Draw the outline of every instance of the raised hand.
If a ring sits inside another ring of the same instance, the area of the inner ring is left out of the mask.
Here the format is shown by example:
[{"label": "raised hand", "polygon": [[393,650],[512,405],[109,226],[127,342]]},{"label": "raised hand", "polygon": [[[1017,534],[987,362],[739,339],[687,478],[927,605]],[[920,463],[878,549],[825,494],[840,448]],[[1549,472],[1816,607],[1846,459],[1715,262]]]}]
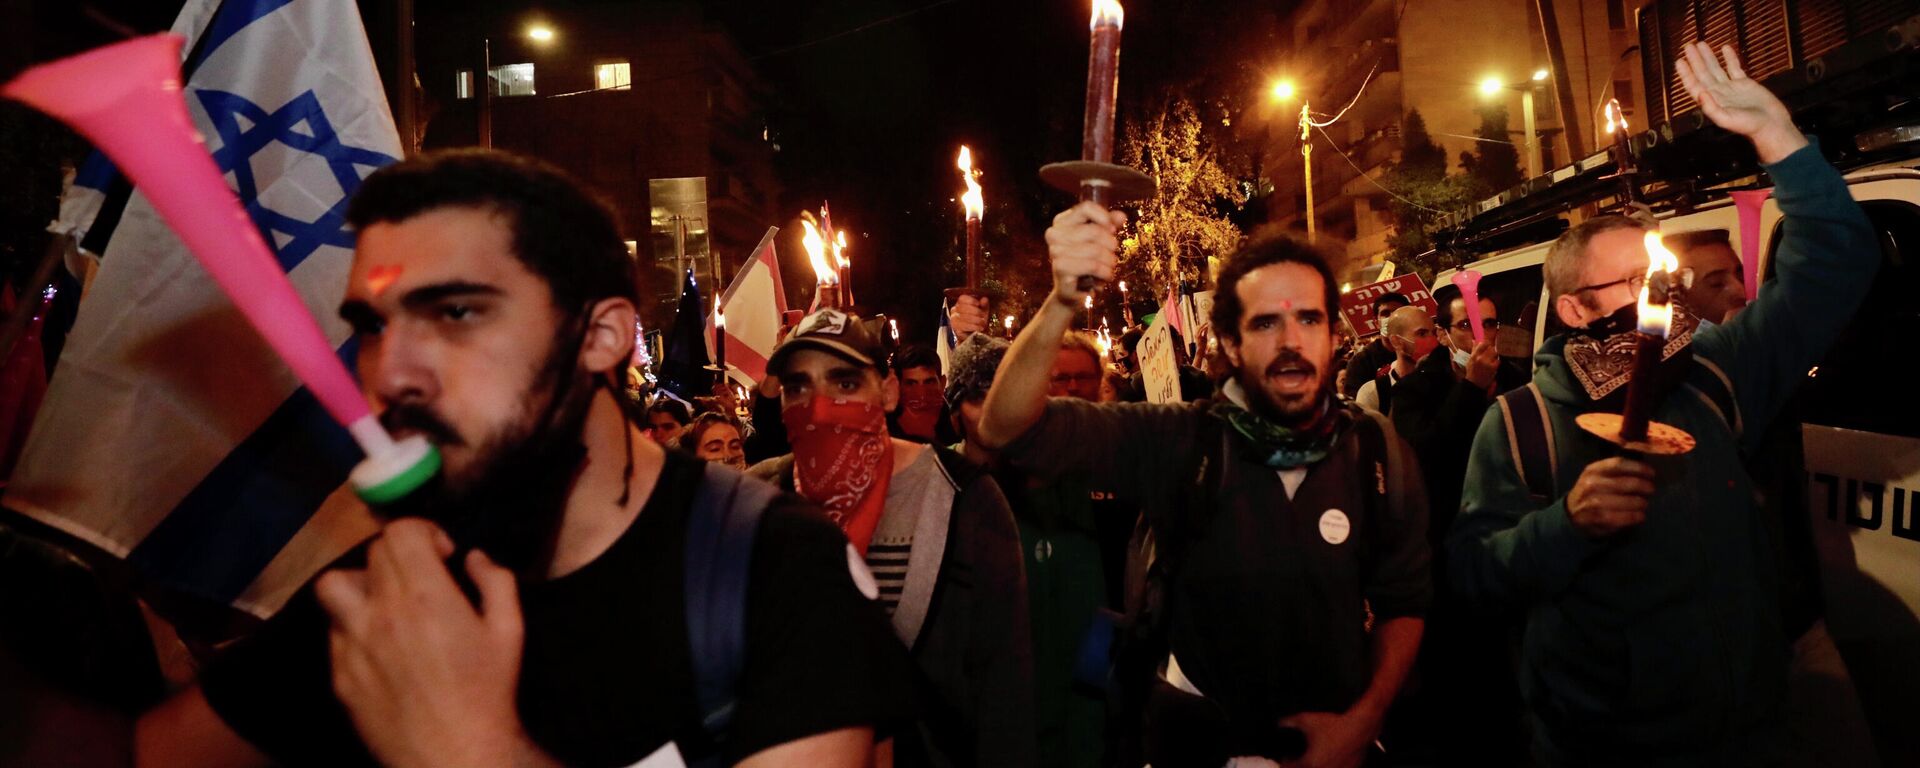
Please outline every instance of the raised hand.
[{"label": "raised hand", "polygon": [[1090,275],[1104,281],[1112,280],[1119,243],[1117,231],[1127,223],[1124,212],[1106,210],[1093,202],[1083,202],[1057,215],[1046,235],[1055,285],[1052,299],[1077,310],[1089,292],[1079,287],[1079,276]]},{"label": "raised hand", "polygon": [[1777,162],[1808,144],[1806,138],[1793,123],[1791,115],[1781,100],[1761,84],[1747,76],[1733,47],[1723,45],[1724,67],[1705,43],[1693,42],[1684,47],[1684,55],[1675,65],[1683,85],[1701,106],[1704,113],[1717,126],[1752,139],[1762,163]]},{"label": "raised hand", "polygon": [[1469,361],[1466,366],[1464,378],[1481,389],[1489,389],[1493,384],[1498,371],[1500,360],[1495,339],[1489,335],[1485,340],[1471,349]]},{"label": "raised hand", "polygon": [[970,294],[962,294],[956,298],[954,303],[949,307],[949,325],[958,341],[963,341],[972,334],[985,330],[988,322],[988,314],[989,300],[981,296]]}]

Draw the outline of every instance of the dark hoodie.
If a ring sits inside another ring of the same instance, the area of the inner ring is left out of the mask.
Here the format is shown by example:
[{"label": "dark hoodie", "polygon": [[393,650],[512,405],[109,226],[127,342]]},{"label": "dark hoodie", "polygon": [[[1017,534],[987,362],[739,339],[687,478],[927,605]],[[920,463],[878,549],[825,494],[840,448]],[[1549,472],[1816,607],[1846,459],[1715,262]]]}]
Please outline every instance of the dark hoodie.
[{"label": "dark hoodie", "polygon": [[1562,354],[1567,339],[1554,336],[1539,351],[1535,376],[1552,420],[1559,498],[1544,506],[1528,500],[1498,407],[1486,411],[1469,458],[1460,516],[1448,541],[1454,586],[1471,598],[1527,613],[1519,680],[1533,719],[1537,747],[1551,764],[1711,765],[1759,763],[1782,694],[1789,651],[1775,601],[1778,575],[1752,479],[1743,465],[1784,401],[1840,333],[1869,288],[1880,256],[1871,228],[1840,177],[1812,146],[1768,167],[1785,221],[1773,279],[1733,322],[1696,333],[1688,381],[1699,387],[1722,375],[1736,396],[1736,413],[1723,415],[1700,393],[1682,386],[1659,403],[1653,418],[1692,433],[1699,445],[1687,455],[1655,462],[1659,479],[1644,524],[1602,540],[1589,539],[1572,528],[1564,495],[1588,464],[1617,454],[1615,448],[1576,427],[1574,416],[1593,409]]}]

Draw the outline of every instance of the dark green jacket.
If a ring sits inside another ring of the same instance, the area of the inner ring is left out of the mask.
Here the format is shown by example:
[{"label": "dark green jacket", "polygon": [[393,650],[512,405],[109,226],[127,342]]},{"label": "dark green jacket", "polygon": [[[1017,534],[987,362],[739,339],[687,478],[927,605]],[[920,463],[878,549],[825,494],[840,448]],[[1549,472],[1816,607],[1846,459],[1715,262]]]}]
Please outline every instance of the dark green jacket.
[{"label": "dark green jacket", "polygon": [[1550,338],[1536,357],[1535,379],[1546,399],[1553,428],[1559,498],[1544,506],[1530,499],[1518,473],[1499,408],[1488,408],[1473,443],[1459,517],[1448,540],[1452,585],[1470,599],[1525,612],[1520,675],[1539,746],[1554,764],[1678,765],[1747,763],[1746,751],[1763,744],[1782,692],[1788,651],[1775,600],[1778,572],[1744,459],[1765,433],[1767,424],[1848,322],[1872,281],[1880,256],[1867,220],[1838,175],[1811,146],[1768,168],[1785,221],[1774,276],[1736,320],[1695,335],[1693,384],[1722,375],[1736,396],[1736,413],[1722,414],[1690,384],[1661,401],[1653,417],[1695,435],[1699,446],[1687,456],[1657,462],[1657,489],[1644,524],[1605,540],[1590,540],[1571,527],[1564,496],[1588,464],[1617,454],[1611,445],[1581,431],[1572,419],[1590,406],[1562,356],[1565,338]]}]

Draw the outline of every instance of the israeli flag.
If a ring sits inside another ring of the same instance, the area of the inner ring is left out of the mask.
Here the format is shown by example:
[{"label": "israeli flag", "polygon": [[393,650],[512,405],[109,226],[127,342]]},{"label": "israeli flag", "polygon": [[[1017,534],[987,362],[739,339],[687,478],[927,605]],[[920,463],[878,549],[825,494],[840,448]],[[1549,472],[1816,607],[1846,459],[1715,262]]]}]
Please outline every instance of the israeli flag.
[{"label": "israeli flag", "polygon": [[[359,451],[221,293],[137,189],[116,199],[113,169],[96,157],[77,174],[57,225],[79,238],[99,263],[4,501],[6,506],[128,560],[143,577],[264,616],[273,613],[310,574],[374,530],[372,518],[343,485]],[[354,358],[348,328],[335,314],[347,280],[353,238],[345,223],[346,202],[368,173],[401,157],[401,147],[355,2],[343,0],[189,0],[172,29],[187,39],[184,95],[198,132],[307,305],[350,366]]]},{"label": "israeli flag", "polygon": [[941,364],[943,377],[948,375],[950,371],[952,352],[958,345],[957,338],[950,324],[948,302],[943,298],[939,317],[936,342],[936,352]]}]

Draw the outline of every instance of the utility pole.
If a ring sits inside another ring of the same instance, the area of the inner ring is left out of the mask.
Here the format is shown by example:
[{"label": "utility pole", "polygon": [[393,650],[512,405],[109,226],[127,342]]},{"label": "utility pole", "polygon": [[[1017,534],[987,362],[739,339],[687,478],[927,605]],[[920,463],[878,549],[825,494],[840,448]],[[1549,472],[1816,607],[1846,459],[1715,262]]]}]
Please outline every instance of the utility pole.
[{"label": "utility pole", "polygon": [[1304,174],[1306,226],[1309,244],[1316,242],[1316,229],[1311,167],[1311,135],[1312,123],[1307,102],[1304,98],[1299,119]]},{"label": "utility pole", "polygon": [[1570,162],[1577,162],[1586,156],[1586,150],[1578,119],[1579,111],[1572,89],[1563,46],[1561,42],[1553,0],[1535,0],[1541,23],[1563,125],[1561,131],[1568,144]]}]

